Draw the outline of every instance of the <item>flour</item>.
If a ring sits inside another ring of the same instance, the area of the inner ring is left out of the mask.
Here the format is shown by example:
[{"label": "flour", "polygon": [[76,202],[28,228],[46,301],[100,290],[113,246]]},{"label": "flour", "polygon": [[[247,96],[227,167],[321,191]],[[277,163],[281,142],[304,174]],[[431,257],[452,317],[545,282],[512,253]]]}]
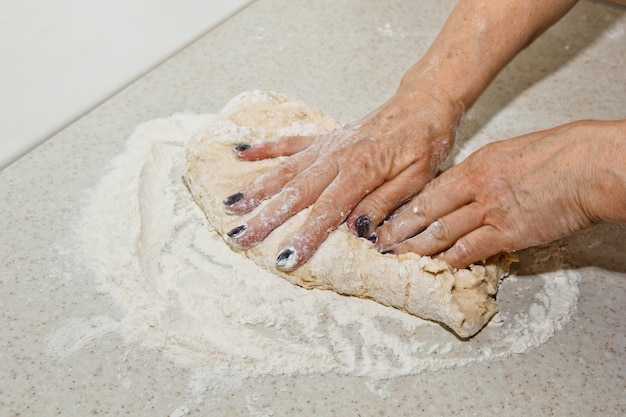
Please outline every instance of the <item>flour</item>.
[{"label": "flour", "polygon": [[[577,307],[579,275],[575,271],[563,269],[544,274],[520,277],[513,275],[502,283],[498,297],[500,312],[478,335],[468,341],[462,341],[438,325],[367,300],[341,296],[328,291],[301,289],[265,271],[233,251],[212,231],[181,180],[184,167],[184,150],[189,140],[216,120],[212,115],[177,114],[167,119],[154,120],[139,126],[129,139],[126,150],[113,161],[110,171],[93,191],[84,208],[78,234],[83,246],[82,261],[90,265],[101,283],[101,291],[111,296],[123,310],[123,318],[78,318],[50,336],[50,353],[65,356],[83,347],[77,340],[91,340],[116,331],[131,344],[138,344],[160,351],[178,365],[192,370],[189,383],[193,391],[235,389],[245,378],[269,375],[292,376],[327,372],[382,379],[471,364],[526,351],[543,343],[568,322]],[[94,329],[87,324],[101,323]]]}]

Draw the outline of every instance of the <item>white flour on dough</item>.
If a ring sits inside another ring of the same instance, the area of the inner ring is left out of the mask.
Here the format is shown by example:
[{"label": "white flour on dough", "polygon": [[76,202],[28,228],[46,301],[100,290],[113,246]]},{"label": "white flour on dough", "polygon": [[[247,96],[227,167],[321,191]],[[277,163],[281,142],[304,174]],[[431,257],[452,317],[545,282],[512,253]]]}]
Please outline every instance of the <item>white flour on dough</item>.
[{"label": "white flour on dough", "polygon": [[77,317],[70,327],[60,329],[50,336],[50,354],[68,356],[83,346],[71,341],[97,338],[113,330],[126,338],[128,344],[138,344],[157,350],[182,367],[191,369],[189,386],[228,387],[245,378],[267,375],[299,375],[330,372],[347,375],[387,378],[471,364],[526,351],[543,343],[568,322],[577,305],[579,275],[573,270],[559,270],[545,274],[507,278],[500,287],[498,298],[500,311],[478,335],[463,342],[441,326],[369,300],[341,296],[329,291],[303,289],[261,269],[251,261],[232,251],[217,233],[210,231],[205,216],[192,199],[182,180],[185,168],[184,151],[190,140],[213,123],[216,115],[179,114],[168,118],[150,121],[138,127],[128,141],[126,150],[113,161],[111,169],[89,197],[80,222],[81,262],[91,266],[102,285],[101,290],[111,296],[124,312],[121,320],[99,317],[97,322],[106,324],[108,332],[74,323],[92,323],[92,317]]},{"label": "white flour on dough", "polygon": [[[423,318],[442,323],[462,338],[472,337],[491,319],[498,309],[494,299],[500,281],[507,272],[512,256],[503,254],[492,258],[484,265],[473,265],[468,269],[455,270],[444,262],[410,253],[397,256],[377,252],[370,241],[356,237],[344,224],[329,235],[307,263],[289,274],[275,268],[274,259],[282,248],[285,240],[300,228],[310,212],[309,208],[299,212],[267,236],[263,241],[251,248],[239,251],[261,267],[301,287],[331,290],[341,294],[367,298]],[[208,128],[192,141],[187,150],[185,180],[198,205],[203,209],[212,227],[225,238],[228,231],[246,222],[246,216],[231,216],[224,211],[222,203],[224,197],[238,191],[281,162],[281,157],[252,162],[237,160],[232,148],[239,143],[252,143],[269,138],[287,135],[302,135],[310,132],[325,133],[338,127],[337,122],[306,104],[277,93],[257,91],[240,95],[232,100]],[[254,215],[269,201],[264,201],[249,215]]]}]

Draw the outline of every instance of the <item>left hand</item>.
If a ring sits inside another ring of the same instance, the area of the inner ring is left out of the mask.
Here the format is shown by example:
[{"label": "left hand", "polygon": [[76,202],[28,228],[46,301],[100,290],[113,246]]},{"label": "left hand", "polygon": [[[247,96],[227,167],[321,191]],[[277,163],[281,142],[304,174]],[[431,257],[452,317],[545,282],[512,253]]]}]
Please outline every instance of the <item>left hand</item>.
[{"label": "left hand", "polygon": [[603,167],[619,166],[614,160],[624,154],[624,140],[617,135],[610,122],[578,122],[559,127],[489,144],[476,152],[429,183],[420,194],[398,212],[396,216],[377,229],[377,248],[381,251],[393,250],[397,253],[414,252],[424,255],[436,255],[454,267],[461,268],[504,251],[513,251],[549,242],[586,228],[603,219],[618,219],[623,216],[624,184],[615,183],[612,179],[615,175]]},{"label": "left hand", "polygon": [[276,266],[283,270],[293,270],[308,260],[330,232],[347,219],[351,228],[360,235],[369,236],[376,225],[395,209],[416,194],[433,177],[452,145],[459,113],[455,106],[427,89],[430,84],[426,83],[426,88],[412,88],[408,93],[400,91],[386,103],[359,121],[315,138],[296,140],[288,137],[277,141],[236,148],[239,157],[246,160],[262,159],[279,155],[292,155],[282,163],[223,201],[226,212],[240,215],[249,212],[265,200],[269,200],[263,208],[243,224],[228,232],[229,239],[237,246],[250,247],[261,241],[272,231],[304,208],[312,206],[311,211],[301,229],[286,241],[276,260]]}]

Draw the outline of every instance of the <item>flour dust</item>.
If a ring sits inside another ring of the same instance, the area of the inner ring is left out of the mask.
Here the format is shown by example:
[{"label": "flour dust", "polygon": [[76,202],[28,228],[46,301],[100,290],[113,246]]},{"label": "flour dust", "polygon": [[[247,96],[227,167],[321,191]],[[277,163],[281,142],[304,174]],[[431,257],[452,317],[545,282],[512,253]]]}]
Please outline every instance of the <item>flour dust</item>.
[{"label": "flour dust", "polygon": [[95,318],[106,325],[106,332],[89,334],[91,318],[74,321],[51,337],[57,354],[66,355],[82,346],[71,341],[97,338],[112,330],[125,337],[129,344],[139,344],[161,352],[182,367],[203,371],[191,375],[190,385],[204,384],[205,388],[235,387],[245,378],[269,375],[293,376],[316,373],[333,373],[383,379],[471,364],[526,351],[543,343],[566,324],[577,307],[579,275],[574,271],[562,269],[551,273],[520,277],[513,275],[502,283],[498,297],[501,312],[474,338],[463,342],[441,326],[367,300],[341,296],[327,291],[301,289],[261,269],[251,261],[232,251],[210,227],[182,181],[185,148],[189,140],[212,123],[217,116],[181,114],[140,125],[128,141],[126,150],[114,160],[110,171],[93,192],[84,208],[79,232],[84,250],[81,261],[89,264],[101,282],[101,290],[112,297],[124,312],[122,319]]}]

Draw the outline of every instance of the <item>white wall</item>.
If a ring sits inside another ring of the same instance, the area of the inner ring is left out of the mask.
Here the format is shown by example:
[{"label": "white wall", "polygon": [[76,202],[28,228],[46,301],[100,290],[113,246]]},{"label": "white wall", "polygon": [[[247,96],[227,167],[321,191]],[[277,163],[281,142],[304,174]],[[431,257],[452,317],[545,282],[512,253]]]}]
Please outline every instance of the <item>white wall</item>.
[{"label": "white wall", "polygon": [[136,78],[252,1],[250,0],[0,0],[0,170]]}]

